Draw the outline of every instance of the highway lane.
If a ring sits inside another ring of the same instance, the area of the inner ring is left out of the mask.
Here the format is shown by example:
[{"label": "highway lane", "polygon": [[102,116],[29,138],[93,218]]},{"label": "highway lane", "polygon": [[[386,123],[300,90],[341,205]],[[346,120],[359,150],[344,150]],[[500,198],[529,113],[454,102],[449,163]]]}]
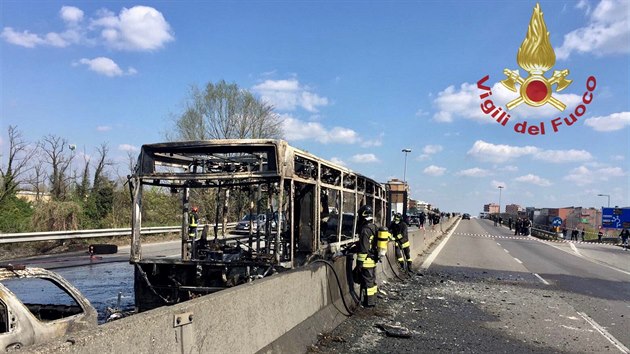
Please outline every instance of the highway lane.
[{"label": "highway lane", "polygon": [[[587,333],[589,338],[594,335],[611,337],[612,345],[616,341],[621,342],[621,349],[630,347],[630,253],[614,246],[573,242],[560,242],[542,241],[532,237],[514,236],[513,232],[504,227],[495,227],[490,220],[462,220],[431,266],[432,271],[451,273],[466,273],[469,278],[495,279],[501,281],[512,282],[523,288],[547,289],[560,295],[566,308],[556,317],[557,325],[569,331],[580,332],[582,337]],[[540,306],[546,306],[542,300]]]}]

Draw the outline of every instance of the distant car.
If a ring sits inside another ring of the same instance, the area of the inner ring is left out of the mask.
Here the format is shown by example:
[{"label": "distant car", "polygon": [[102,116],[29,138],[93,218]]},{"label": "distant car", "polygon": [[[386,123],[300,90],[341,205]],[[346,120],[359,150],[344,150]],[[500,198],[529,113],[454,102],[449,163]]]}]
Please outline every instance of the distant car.
[{"label": "distant car", "polygon": [[419,226],[419,217],[415,215],[408,216],[406,223],[410,226],[414,225]]},{"label": "distant car", "polygon": [[462,216],[462,220],[470,220],[471,218],[470,214],[466,213],[465,212]]}]

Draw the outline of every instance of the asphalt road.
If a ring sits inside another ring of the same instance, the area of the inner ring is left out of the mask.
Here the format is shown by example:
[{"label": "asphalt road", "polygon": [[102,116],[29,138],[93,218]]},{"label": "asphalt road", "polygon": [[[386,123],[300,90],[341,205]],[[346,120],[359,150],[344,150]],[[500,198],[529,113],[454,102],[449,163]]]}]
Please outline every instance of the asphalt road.
[{"label": "asphalt road", "polygon": [[[423,261],[422,276],[414,276],[405,281],[388,282],[381,287],[380,302],[376,310],[361,309],[333,332],[324,335],[311,352],[397,353],[402,352],[470,352],[477,353],[496,352],[629,353],[630,341],[630,252],[615,246],[574,242],[551,242],[525,236],[514,236],[513,232],[503,227],[496,227],[488,220],[471,219],[462,221]],[[384,324],[399,325],[409,331],[410,338],[391,337],[382,329]]]}]

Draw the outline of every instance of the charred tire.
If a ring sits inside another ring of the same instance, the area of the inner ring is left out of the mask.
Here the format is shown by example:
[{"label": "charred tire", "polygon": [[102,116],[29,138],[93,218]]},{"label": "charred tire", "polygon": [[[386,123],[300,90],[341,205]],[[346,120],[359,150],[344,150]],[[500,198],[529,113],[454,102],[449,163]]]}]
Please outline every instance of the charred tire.
[{"label": "charred tire", "polygon": [[118,246],[113,244],[91,244],[89,248],[91,249],[93,254],[114,254],[118,252]]}]

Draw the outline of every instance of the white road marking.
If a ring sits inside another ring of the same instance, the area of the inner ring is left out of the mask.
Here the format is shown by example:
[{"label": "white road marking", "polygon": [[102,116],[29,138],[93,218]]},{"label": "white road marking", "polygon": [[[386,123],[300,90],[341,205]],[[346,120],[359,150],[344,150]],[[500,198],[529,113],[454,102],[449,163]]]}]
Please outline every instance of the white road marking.
[{"label": "white road marking", "polygon": [[451,230],[446,237],[431,254],[422,264],[420,267],[422,269],[428,269],[432,263],[444,247],[446,244],[461,220],[460,218]]},{"label": "white road marking", "polygon": [[623,353],[630,353],[630,349],[626,347],[606,330],[587,315],[585,313],[577,312],[582,318],[586,321],[596,330]]},{"label": "white road marking", "polygon": [[517,258],[514,258],[518,263],[523,264],[523,262]]},{"label": "white road marking", "polygon": [[[623,270],[607,264],[582,255],[578,255],[582,258],[592,262],[608,268],[622,273],[630,276],[630,272]],[[549,242],[536,238],[532,236],[528,236],[539,242],[542,244],[555,248],[563,252],[571,254],[571,253],[564,249]],[[569,243],[572,245],[574,244]]]},{"label": "white road marking", "polygon": [[508,253],[510,252],[506,249],[503,250],[507,253]]},{"label": "white road marking", "polygon": [[546,285],[550,285],[549,282],[548,282],[538,274],[537,273],[533,273],[542,283]]},{"label": "white road marking", "polygon": [[570,243],[570,246],[573,251],[580,257],[583,257],[579,251],[578,250],[576,246],[572,243]]},{"label": "white road marking", "polygon": [[497,242],[497,245],[501,246],[501,244]]}]

